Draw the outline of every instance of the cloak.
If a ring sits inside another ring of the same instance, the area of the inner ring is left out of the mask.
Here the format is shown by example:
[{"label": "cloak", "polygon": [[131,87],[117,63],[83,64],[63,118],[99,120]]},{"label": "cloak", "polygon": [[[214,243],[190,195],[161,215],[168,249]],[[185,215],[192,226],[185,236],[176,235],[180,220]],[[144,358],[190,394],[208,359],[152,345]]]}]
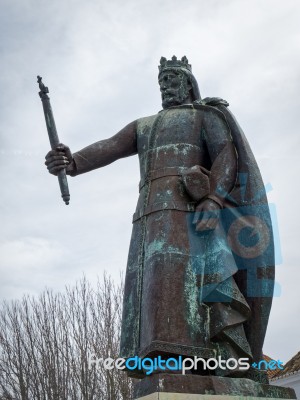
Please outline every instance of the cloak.
[{"label": "cloak", "polygon": [[[275,269],[274,242],[271,217],[264,185],[259,169],[249,144],[242,129],[228,108],[229,103],[219,98],[205,98],[199,103],[215,107],[223,114],[230,128],[232,137],[238,156],[238,172],[235,186],[227,197],[227,207],[223,211],[223,222],[229,235],[229,239],[235,260],[239,270],[234,277],[251,310],[251,318],[244,323],[245,331],[255,361],[262,359],[262,349],[267,327],[273,297]],[[247,244],[247,238],[243,237],[243,233],[251,240]],[[250,243],[254,235],[256,240]]]}]

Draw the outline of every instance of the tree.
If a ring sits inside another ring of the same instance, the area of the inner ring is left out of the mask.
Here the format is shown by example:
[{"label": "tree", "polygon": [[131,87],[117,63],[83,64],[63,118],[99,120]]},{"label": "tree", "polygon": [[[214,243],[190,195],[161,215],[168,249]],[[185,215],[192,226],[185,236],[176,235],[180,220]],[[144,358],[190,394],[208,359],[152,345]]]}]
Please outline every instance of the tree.
[{"label": "tree", "polygon": [[92,400],[96,399],[115,400],[130,400],[132,396],[133,381],[122,371],[115,368],[110,370],[105,369],[102,363],[90,366],[88,362],[88,354],[93,354],[98,358],[118,359],[122,306],[123,286],[115,284],[110,277],[104,275],[103,282],[98,281],[95,291],[85,277],[72,288],[68,287],[64,293],[54,293],[50,290],[45,290],[38,299],[25,295],[21,301],[3,302],[0,311],[0,400]]}]

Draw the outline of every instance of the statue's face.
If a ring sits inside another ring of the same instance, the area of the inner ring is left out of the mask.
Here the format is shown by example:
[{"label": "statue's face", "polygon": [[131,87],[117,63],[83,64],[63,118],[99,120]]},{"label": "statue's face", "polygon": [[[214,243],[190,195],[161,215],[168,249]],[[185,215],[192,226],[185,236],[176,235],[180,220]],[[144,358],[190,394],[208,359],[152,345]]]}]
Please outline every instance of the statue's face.
[{"label": "statue's face", "polygon": [[159,83],[162,99],[162,105],[164,109],[173,106],[189,103],[191,102],[191,97],[190,92],[191,86],[185,74],[181,72],[165,71],[159,77]]}]

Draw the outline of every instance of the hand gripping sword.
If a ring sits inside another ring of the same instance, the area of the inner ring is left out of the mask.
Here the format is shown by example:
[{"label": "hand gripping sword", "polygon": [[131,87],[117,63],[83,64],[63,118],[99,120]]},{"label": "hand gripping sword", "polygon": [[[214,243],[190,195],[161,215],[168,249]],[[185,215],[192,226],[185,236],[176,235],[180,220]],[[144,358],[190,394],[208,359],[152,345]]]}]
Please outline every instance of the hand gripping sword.
[{"label": "hand gripping sword", "polygon": [[[58,136],[57,132],[54,118],[50,102],[50,98],[47,94],[49,93],[48,87],[45,86],[42,81],[42,77],[37,76],[40,90],[39,95],[42,101],[45,118],[50,143],[52,150],[56,149],[60,142]],[[60,187],[62,197],[66,205],[69,205],[70,196],[68,187],[68,183],[65,169],[63,169],[58,172],[58,179]]]}]

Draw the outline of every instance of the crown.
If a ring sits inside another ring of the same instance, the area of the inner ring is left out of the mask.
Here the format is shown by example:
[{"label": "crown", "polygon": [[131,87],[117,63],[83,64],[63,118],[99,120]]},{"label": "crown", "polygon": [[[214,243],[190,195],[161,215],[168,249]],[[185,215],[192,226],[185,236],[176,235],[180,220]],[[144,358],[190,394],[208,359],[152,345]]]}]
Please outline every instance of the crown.
[{"label": "crown", "polygon": [[161,57],[160,61],[160,65],[158,66],[160,74],[164,69],[169,68],[184,68],[191,72],[192,70],[192,68],[190,64],[188,64],[188,60],[186,56],[184,56],[180,59],[182,60],[178,60],[176,56],[173,56],[171,60],[167,60],[165,57]]}]

